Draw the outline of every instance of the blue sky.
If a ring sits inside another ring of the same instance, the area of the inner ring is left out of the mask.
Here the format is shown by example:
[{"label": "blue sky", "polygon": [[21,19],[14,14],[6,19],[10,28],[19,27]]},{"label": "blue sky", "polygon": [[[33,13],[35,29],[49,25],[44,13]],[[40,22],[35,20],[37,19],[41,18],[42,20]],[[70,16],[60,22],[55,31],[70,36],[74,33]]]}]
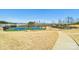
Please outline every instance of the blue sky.
[{"label": "blue sky", "polygon": [[40,22],[38,21],[47,23],[56,22],[60,19],[61,19],[61,20],[68,16],[75,18],[79,18],[79,10],[77,9],[0,9],[0,20],[3,21],[16,22],[21,23],[25,23],[31,21],[33,21]]}]

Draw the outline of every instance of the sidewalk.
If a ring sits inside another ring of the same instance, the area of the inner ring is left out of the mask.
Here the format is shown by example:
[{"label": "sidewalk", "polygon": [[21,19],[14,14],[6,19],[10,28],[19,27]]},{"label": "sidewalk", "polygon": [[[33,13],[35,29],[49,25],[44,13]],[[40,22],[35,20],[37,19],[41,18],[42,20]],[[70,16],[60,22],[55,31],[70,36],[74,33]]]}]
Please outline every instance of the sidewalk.
[{"label": "sidewalk", "polygon": [[59,38],[55,44],[56,45],[52,48],[55,50],[79,50],[79,47],[74,40],[63,32],[61,31],[59,31]]}]

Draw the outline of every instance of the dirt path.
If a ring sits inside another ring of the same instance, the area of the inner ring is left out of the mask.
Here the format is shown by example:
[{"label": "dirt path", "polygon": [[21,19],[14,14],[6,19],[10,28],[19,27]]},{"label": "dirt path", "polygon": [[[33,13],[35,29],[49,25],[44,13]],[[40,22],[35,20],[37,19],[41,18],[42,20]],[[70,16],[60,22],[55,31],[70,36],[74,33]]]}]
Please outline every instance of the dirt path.
[{"label": "dirt path", "polygon": [[58,31],[59,33],[59,38],[57,42],[55,44],[54,48],[52,49],[57,50],[78,50],[79,48],[79,47],[74,40],[63,32],[62,31]]}]

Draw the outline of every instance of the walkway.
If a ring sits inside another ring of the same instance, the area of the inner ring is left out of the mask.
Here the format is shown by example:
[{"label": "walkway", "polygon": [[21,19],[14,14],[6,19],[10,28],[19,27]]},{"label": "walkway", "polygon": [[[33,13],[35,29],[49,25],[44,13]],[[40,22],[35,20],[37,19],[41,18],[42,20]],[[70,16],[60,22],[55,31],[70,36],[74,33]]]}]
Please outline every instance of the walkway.
[{"label": "walkway", "polygon": [[79,50],[79,47],[74,40],[63,32],[61,31],[59,31],[59,38],[57,42],[56,42],[54,47],[52,48],[55,50]]}]

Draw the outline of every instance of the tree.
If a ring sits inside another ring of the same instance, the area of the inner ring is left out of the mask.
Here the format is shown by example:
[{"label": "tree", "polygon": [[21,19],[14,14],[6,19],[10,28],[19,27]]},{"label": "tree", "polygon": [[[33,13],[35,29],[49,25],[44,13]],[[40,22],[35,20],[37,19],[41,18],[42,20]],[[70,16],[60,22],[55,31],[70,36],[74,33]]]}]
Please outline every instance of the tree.
[{"label": "tree", "polygon": [[0,21],[0,24],[15,24],[15,23],[4,21]]},{"label": "tree", "polygon": [[28,22],[28,26],[30,27],[35,26],[35,22]]},{"label": "tree", "polygon": [[0,24],[8,24],[8,22],[4,21],[0,21]]},{"label": "tree", "polygon": [[58,23],[61,24],[62,24],[62,22],[59,18]]},{"label": "tree", "polygon": [[68,16],[67,19],[67,24],[71,24],[74,23],[74,19],[73,18]]}]

